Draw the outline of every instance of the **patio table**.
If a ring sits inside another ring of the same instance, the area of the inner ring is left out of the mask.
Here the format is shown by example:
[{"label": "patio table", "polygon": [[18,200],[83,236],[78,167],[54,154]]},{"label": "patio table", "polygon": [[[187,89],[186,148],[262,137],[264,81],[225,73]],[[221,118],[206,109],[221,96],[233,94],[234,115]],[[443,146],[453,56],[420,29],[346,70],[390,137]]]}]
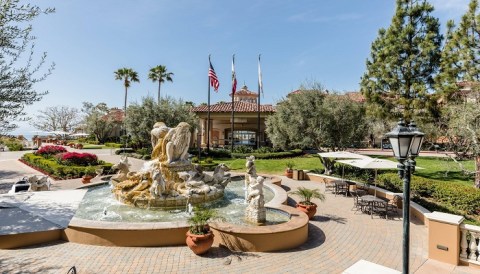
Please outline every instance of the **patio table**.
[{"label": "patio table", "polygon": [[387,213],[386,210],[388,201],[382,199],[378,197],[371,195],[363,195],[365,196],[360,196],[358,199],[368,204],[370,208],[370,214],[373,219],[374,204],[376,203],[380,203],[384,204],[385,210],[385,214]]},{"label": "patio table", "polygon": [[344,180],[334,180],[333,182],[335,185],[335,195],[341,190],[345,190],[345,196],[350,195],[350,186],[353,185],[357,185],[353,182],[351,182]]}]

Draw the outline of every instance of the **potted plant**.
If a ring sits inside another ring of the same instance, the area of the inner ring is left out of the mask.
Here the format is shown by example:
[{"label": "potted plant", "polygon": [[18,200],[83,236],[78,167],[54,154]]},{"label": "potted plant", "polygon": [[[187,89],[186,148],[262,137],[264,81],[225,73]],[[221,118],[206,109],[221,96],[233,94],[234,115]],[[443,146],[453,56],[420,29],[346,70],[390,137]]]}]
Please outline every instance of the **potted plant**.
[{"label": "potted plant", "polygon": [[296,208],[304,212],[308,215],[309,219],[313,218],[317,210],[317,205],[311,201],[312,198],[316,198],[320,200],[320,201],[324,201],[325,199],[325,195],[321,193],[319,189],[309,189],[304,187],[300,187],[296,190],[291,192],[291,194],[300,197],[301,201],[300,201],[296,204]]},{"label": "potted plant", "polygon": [[295,165],[293,161],[287,161],[286,164],[285,176],[288,178],[292,178],[293,176],[293,168]]},{"label": "potted plant", "polygon": [[90,183],[91,179],[96,175],[96,171],[94,167],[90,166],[89,166],[85,168],[85,173],[82,177],[82,182],[83,184],[87,184]]},{"label": "potted plant", "polygon": [[195,207],[193,210],[193,214],[188,220],[190,227],[186,234],[186,243],[189,248],[197,255],[203,254],[207,252],[213,244],[214,236],[208,224],[209,221],[213,219],[219,219],[218,213],[215,210],[203,207]]}]

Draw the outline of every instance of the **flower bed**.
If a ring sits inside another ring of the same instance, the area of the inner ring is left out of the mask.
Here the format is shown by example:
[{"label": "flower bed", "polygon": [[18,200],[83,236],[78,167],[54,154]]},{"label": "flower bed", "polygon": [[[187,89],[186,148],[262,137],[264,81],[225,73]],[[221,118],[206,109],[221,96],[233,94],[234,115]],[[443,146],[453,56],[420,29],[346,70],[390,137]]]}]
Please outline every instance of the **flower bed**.
[{"label": "flower bed", "polygon": [[[27,153],[19,160],[22,162],[41,172],[50,176],[56,179],[66,179],[79,178],[86,174],[88,170],[86,169],[91,169],[91,166],[87,166],[65,165],[58,163],[56,159],[46,158],[41,155],[37,155],[33,153]],[[97,160],[97,165],[92,166],[96,169],[102,168],[104,172],[108,172],[111,168],[112,164]]]},{"label": "flower bed", "polygon": [[43,146],[35,152],[35,154],[44,156],[45,157],[52,156],[56,154],[61,153],[67,152],[67,150],[63,147],[61,146],[49,145],[47,146]]},{"label": "flower bed", "polygon": [[71,166],[75,165],[82,166],[93,166],[98,164],[98,159],[96,155],[89,153],[67,152],[64,153],[56,154],[56,158],[59,164],[61,164]]}]

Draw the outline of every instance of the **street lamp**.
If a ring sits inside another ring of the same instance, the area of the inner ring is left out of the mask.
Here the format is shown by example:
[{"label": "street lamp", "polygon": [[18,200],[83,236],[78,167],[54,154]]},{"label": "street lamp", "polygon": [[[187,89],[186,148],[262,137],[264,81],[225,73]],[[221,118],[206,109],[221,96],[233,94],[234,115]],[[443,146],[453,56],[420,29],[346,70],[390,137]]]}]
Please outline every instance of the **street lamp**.
[{"label": "street lamp", "polygon": [[410,188],[411,174],[415,169],[416,162],[414,160],[419,154],[422,142],[424,137],[424,133],[420,132],[413,121],[407,127],[401,119],[397,126],[390,132],[384,135],[389,138],[395,156],[399,162],[398,166],[400,179],[403,179],[404,186],[403,191],[403,270],[403,274],[409,274],[409,247],[410,231],[409,226],[410,194]]}]

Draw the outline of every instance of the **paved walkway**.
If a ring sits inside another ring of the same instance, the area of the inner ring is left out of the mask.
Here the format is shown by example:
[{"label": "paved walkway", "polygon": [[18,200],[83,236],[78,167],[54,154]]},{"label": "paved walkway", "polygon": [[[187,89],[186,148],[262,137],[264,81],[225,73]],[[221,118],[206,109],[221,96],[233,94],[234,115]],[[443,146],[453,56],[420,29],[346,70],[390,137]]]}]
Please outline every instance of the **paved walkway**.
[{"label": "paved walkway", "polygon": [[[265,253],[235,253],[220,247],[215,247],[205,256],[196,256],[186,246],[155,248],[131,248],[92,246],[66,242],[57,242],[49,244],[12,250],[0,250],[0,273],[66,273],[71,266],[76,266],[78,273],[227,273],[339,273],[361,259],[386,266],[401,271],[402,252],[402,223],[400,211],[396,218],[387,220],[377,217],[372,218],[368,215],[352,211],[353,202],[351,197],[338,196],[328,193],[326,201],[319,204],[317,215],[309,224],[309,240],[300,247],[288,251]],[[411,271],[419,273],[429,273],[428,268],[433,266],[436,274],[445,273],[474,273],[467,267],[451,267],[442,272],[435,261],[427,261],[427,229],[413,220],[411,226]],[[282,177],[285,190],[291,190],[301,186],[312,188],[319,187],[323,192],[323,185],[308,181],[295,181]],[[68,188],[69,184],[58,184],[59,187]],[[293,205],[295,201],[289,198],[289,204]]]}]

